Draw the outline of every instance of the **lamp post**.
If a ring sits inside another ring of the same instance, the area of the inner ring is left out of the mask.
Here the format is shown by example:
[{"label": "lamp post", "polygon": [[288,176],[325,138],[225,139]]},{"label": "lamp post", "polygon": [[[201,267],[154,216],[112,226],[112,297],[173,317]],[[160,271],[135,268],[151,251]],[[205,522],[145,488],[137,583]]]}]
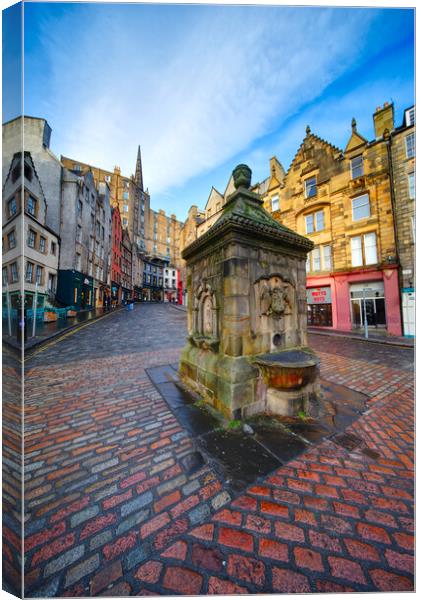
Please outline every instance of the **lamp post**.
[{"label": "lamp post", "polygon": [[37,308],[38,298],[38,282],[36,282],[35,289],[35,294],[33,310],[33,326],[32,337],[35,337],[36,325]]},{"label": "lamp post", "polygon": [[365,294],[367,290],[364,287],[363,290],[363,296],[364,316],[364,334],[366,339],[368,339],[368,326],[367,319],[366,302],[366,298]]},{"label": "lamp post", "polygon": [[11,322],[11,304],[9,290],[9,286],[7,282],[6,289],[6,295],[7,307],[8,327],[8,334],[11,338],[12,333]]}]

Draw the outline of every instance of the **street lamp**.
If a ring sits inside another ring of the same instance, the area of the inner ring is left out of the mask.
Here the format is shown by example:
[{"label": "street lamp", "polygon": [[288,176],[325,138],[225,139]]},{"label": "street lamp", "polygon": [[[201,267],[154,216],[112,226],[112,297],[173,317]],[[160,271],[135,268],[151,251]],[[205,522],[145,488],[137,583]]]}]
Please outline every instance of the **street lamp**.
[{"label": "street lamp", "polygon": [[364,316],[364,326],[365,338],[368,339],[368,325],[367,320],[366,301],[366,297],[365,295],[366,291],[370,291],[368,289],[364,288],[363,289],[363,296]]}]

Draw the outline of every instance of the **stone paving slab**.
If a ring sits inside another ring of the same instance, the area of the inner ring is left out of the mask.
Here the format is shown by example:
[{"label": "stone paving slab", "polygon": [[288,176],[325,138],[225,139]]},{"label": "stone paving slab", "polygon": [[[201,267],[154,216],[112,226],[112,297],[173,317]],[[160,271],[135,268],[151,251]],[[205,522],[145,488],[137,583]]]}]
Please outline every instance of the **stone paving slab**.
[{"label": "stone paving slab", "polygon": [[[144,370],[164,363],[175,365],[185,337],[185,314],[162,305],[145,306],[101,320],[33,357],[26,365],[25,438],[25,506],[26,522],[25,551],[26,593],[31,596],[148,595],[254,593],[271,592],[413,590],[413,399],[413,377],[407,350],[390,348],[383,363],[363,359],[359,341],[318,339],[315,348],[322,360],[322,377],[370,396],[369,411],[347,428],[377,457],[368,456],[357,446],[352,452],[331,440],[324,440],[232,498],[217,472],[198,458],[192,437],[168,407]],[[16,536],[5,540],[7,563],[17,554]]]}]

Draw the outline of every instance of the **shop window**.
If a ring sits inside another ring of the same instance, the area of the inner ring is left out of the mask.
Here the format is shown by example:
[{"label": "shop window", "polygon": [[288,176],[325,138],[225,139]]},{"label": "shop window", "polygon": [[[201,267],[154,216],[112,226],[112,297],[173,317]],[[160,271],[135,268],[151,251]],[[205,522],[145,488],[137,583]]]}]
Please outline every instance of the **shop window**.
[{"label": "shop window", "polygon": [[317,192],[316,177],[314,176],[305,180],[304,184],[305,190],[305,198],[308,198],[316,196]]},{"label": "shop window", "polygon": [[307,322],[309,326],[316,326],[327,327],[332,326],[332,304],[307,304]]},{"label": "shop window", "polygon": [[363,195],[352,199],[352,220],[354,221],[370,217],[370,205],[368,193]]},{"label": "shop window", "polygon": [[276,195],[271,198],[271,202],[272,212],[278,211],[280,207],[279,204],[279,197],[280,196]]},{"label": "shop window", "polygon": [[362,154],[351,159],[351,178],[354,179],[358,178],[362,176],[364,172],[363,158]]},{"label": "shop window", "polygon": [[7,235],[8,244],[8,248],[11,249],[13,249],[16,245],[15,230],[11,230]]},{"label": "shop window", "polygon": [[377,262],[377,252],[376,233],[368,233],[361,236],[356,236],[351,238],[351,262],[352,266],[358,266],[376,264]]},{"label": "shop window", "polygon": [[408,182],[409,198],[411,199],[415,199],[415,176],[414,172],[413,172],[408,175]]},{"label": "shop window", "polygon": [[415,155],[415,135],[416,134],[412,133],[405,137],[406,149],[406,154],[407,158],[413,158]]}]

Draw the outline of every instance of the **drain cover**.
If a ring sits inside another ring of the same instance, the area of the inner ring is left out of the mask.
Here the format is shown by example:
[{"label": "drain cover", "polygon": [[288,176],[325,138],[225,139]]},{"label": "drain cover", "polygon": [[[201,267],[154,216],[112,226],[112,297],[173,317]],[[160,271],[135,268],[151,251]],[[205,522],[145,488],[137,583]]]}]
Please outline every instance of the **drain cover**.
[{"label": "drain cover", "polygon": [[350,451],[354,450],[357,447],[363,444],[363,440],[360,438],[352,434],[338,434],[331,437],[332,441]]}]

